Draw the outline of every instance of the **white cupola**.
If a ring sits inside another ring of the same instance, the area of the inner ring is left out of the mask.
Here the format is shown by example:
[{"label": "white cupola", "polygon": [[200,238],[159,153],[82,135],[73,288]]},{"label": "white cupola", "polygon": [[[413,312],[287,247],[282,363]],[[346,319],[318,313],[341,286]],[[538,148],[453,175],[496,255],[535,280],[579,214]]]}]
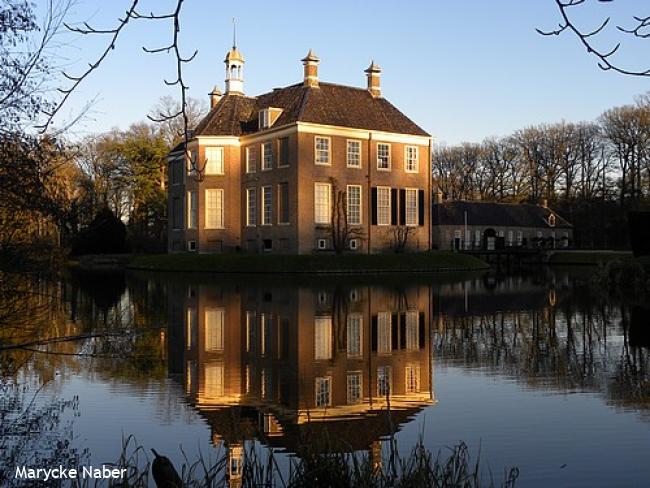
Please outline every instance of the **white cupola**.
[{"label": "white cupola", "polygon": [[243,56],[236,46],[237,45],[233,45],[232,49],[228,52],[224,61],[226,68],[225,91],[226,94],[235,94],[242,95],[244,94],[243,83],[243,66],[245,61]]}]

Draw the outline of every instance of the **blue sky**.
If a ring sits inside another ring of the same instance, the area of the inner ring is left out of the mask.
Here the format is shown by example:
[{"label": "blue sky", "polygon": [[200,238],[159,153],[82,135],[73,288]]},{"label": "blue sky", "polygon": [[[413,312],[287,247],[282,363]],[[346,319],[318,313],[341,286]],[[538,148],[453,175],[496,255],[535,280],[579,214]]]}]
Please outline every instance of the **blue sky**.
[{"label": "blue sky", "polygon": [[[543,122],[591,120],[611,106],[631,103],[635,96],[650,90],[650,78],[635,78],[602,71],[570,34],[549,38],[536,34],[535,27],[553,28],[560,18],[553,0],[441,0],[388,2],[381,0],[370,2],[334,1],[308,3],[295,1],[255,1],[221,2],[206,0],[185,0],[181,31],[181,45],[187,55],[198,48],[197,58],[185,70],[192,97],[205,97],[215,83],[223,90],[224,70],[223,59],[232,41],[232,16],[237,18],[238,44],[245,57],[245,94],[254,95],[302,80],[301,59],[311,47],[321,59],[319,75],[322,80],[365,87],[364,70],[373,58],[383,68],[382,87],[384,96],[435,137],[438,142],[451,144],[507,134],[525,126]],[[173,77],[175,67],[172,56],[143,54],[141,46],[155,47],[168,43],[171,33],[169,23],[138,21],[129,26],[108,60],[71,99],[63,115],[74,114],[90,98],[99,96],[80,130],[95,133],[141,120],[162,95],[177,95],[177,90],[164,86],[163,77]],[[615,23],[629,25],[633,15],[650,16],[650,7],[641,2],[617,1],[601,4],[595,0],[587,0],[584,7],[574,7],[577,20],[586,28],[595,26],[608,14]],[[92,1],[78,0],[70,16],[73,21],[86,21],[99,28],[107,27],[130,6],[131,0]],[[58,54],[71,74],[79,73],[99,52],[106,40],[97,36],[65,37],[71,45],[59,47]],[[619,62],[629,67],[650,66],[650,41],[625,41]],[[168,0],[142,0],[141,12],[160,11],[176,2]],[[596,40],[605,47],[620,37],[613,26]]]}]

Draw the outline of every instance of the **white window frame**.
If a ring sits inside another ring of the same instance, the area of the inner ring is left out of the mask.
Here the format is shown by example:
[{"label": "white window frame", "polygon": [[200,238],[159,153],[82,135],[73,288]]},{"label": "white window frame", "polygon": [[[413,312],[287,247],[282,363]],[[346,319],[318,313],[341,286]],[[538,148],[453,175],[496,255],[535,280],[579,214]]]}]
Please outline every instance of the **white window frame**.
[{"label": "white window frame", "polygon": [[420,393],[420,366],[421,365],[417,364],[410,363],[405,366],[405,393],[409,394]]},{"label": "white window frame", "polygon": [[206,308],[204,312],[204,328],[205,340],[204,344],[206,352],[223,352],[224,348],[225,311],[224,309],[214,308]]},{"label": "white window frame", "polygon": [[516,242],[517,246],[522,246],[523,244],[523,231],[517,231],[516,234]]},{"label": "white window frame", "polygon": [[[392,163],[392,159],[391,155],[392,151],[391,144],[383,142],[378,142],[376,147],[377,155],[377,171],[391,171]],[[380,146],[387,147],[388,149],[387,162],[388,166],[385,168],[381,167],[380,164],[383,161],[380,157]]]},{"label": "white window frame", "polygon": [[[377,226],[386,226],[391,225],[392,213],[392,191],[391,187],[380,186],[376,187],[377,193],[376,205],[377,221]],[[380,194],[385,191],[387,195],[387,205],[382,205]],[[385,222],[381,217],[383,216],[379,209],[386,209],[386,218]]]},{"label": "white window frame", "polygon": [[322,407],[326,407],[331,405],[332,391],[332,380],[331,376],[327,376],[323,377],[315,377],[315,405],[317,408]]},{"label": "white window frame", "polygon": [[[207,188],[205,191],[205,222],[204,229],[224,229],[225,227],[224,214],[225,216],[224,208],[225,204],[224,197],[224,190],[220,188]],[[209,194],[213,192],[216,194],[216,201],[215,216],[216,222],[211,222],[211,208],[209,204],[210,199]],[[219,208],[219,203],[221,204]]]},{"label": "white window frame", "polygon": [[[362,168],[362,141],[357,139],[346,139],[346,166],[349,168],[354,168],[358,169]],[[358,164],[351,164],[351,160],[350,155],[352,154],[350,150],[351,144],[354,144],[358,146]]]},{"label": "white window frame", "polygon": [[259,130],[269,129],[270,125],[270,110],[268,109],[263,109],[259,111],[258,119],[259,117]]},{"label": "white window frame", "polygon": [[[405,146],[404,151],[404,171],[407,173],[419,173],[419,146]],[[413,158],[409,153],[412,149],[415,153]],[[412,162],[413,166],[411,167]]]},{"label": "white window frame", "polygon": [[256,188],[246,188],[246,225],[249,227],[255,227],[257,223],[257,195]]},{"label": "white window frame", "polygon": [[[346,201],[348,224],[351,225],[362,225],[362,217],[363,213],[362,202],[363,198],[362,197],[363,192],[362,185],[347,185],[346,190]],[[351,196],[350,189],[358,189],[358,203],[351,203]],[[357,217],[354,221],[351,217],[353,208],[357,209],[355,216]]]},{"label": "white window frame", "polygon": [[419,350],[420,346],[419,327],[419,312],[416,310],[411,310],[406,312],[405,317],[405,335],[406,349],[409,351],[415,351]]},{"label": "white window frame", "polygon": [[[220,146],[209,146],[205,148],[205,175],[225,175],[225,167],[224,158],[225,156],[224,147]],[[220,154],[214,162],[209,156],[209,153],[213,153]]]},{"label": "white window frame", "polygon": [[[404,217],[405,215],[405,225],[410,227],[414,227],[418,226],[419,208],[419,200],[418,195],[419,189],[415,188],[405,188],[405,199],[404,197],[405,206]],[[414,195],[414,206],[409,207],[409,194]]]},{"label": "white window frame", "polygon": [[362,403],[363,399],[363,376],[361,371],[347,371],[347,382],[346,386],[347,398],[347,404],[350,405],[358,404]]},{"label": "white window frame", "polygon": [[314,316],[314,360],[328,360],[332,359],[332,329],[333,325],[331,316]]},{"label": "white window frame", "polygon": [[246,147],[245,153],[246,161],[246,173],[250,174],[256,172],[256,148],[254,145]]},{"label": "white window frame", "polygon": [[377,353],[380,355],[388,355],[392,353],[392,314],[389,312],[379,312],[377,316]]},{"label": "white window frame", "polygon": [[[314,163],[318,165],[331,166],[331,156],[332,148],[331,137],[323,136],[314,136]],[[319,141],[327,141],[327,149],[319,149]],[[327,160],[322,162],[319,157],[322,154],[326,154]]]},{"label": "white window frame", "polygon": [[388,396],[392,395],[392,366],[379,366],[377,369],[377,397],[385,397],[388,392]]},{"label": "white window frame", "polygon": [[272,141],[266,141],[261,144],[261,171],[268,171],[272,170],[273,166],[273,145]]},{"label": "white window frame", "polygon": [[[319,182],[315,182],[314,187],[314,220],[315,224],[331,224],[332,207],[332,187],[330,183]],[[327,197],[326,202],[320,203],[318,202],[319,194],[318,188],[327,188],[326,193]],[[326,219],[325,214],[321,213],[319,207],[324,205],[326,205]]]},{"label": "white window frame", "polygon": [[187,229],[198,229],[198,192],[195,190],[189,190],[186,197],[187,203]]},{"label": "white window frame", "polygon": [[347,337],[346,348],[347,358],[361,358],[363,354],[363,315],[359,313],[353,313],[348,315],[346,322],[346,333]]},{"label": "white window frame", "polygon": [[272,225],[273,209],[273,194],[271,185],[261,186],[261,225],[265,226]]}]

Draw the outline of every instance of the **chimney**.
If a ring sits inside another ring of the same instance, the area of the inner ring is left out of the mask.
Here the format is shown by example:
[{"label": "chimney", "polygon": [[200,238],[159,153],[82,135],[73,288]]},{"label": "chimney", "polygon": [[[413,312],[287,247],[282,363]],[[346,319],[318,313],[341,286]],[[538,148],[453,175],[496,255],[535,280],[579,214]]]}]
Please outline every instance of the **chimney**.
[{"label": "chimney", "polygon": [[318,57],[314,54],[312,50],[310,49],[306,57],[302,60],[304,67],[304,86],[317,88],[319,86],[318,75],[318,65],[320,61]]},{"label": "chimney", "polygon": [[213,92],[209,93],[210,99],[210,108],[214,108],[221,99],[222,98],[222,94],[218,87],[219,86],[215,86],[212,91]]},{"label": "chimney", "polygon": [[376,98],[381,96],[380,79],[381,69],[373,60],[370,65],[365,71],[367,78],[367,88],[371,95]]}]

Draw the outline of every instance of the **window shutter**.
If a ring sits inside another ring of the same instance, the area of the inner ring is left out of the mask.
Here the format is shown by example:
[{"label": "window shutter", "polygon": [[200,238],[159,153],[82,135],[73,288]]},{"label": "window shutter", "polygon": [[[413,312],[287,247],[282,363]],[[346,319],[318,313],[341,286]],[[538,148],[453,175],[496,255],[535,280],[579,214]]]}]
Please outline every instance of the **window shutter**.
[{"label": "window shutter", "polygon": [[391,316],[391,350],[398,350],[398,332],[399,328],[398,327],[398,316],[395,312]]},{"label": "window shutter", "polygon": [[399,349],[404,350],[406,349],[406,315],[405,313],[401,313],[398,318],[399,318],[399,330],[400,342]]},{"label": "window shutter", "polygon": [[377,315],[373,315],[371,319],[371,350],[374,352],[378,351],[377,350],[377,337],[378,319]]},{"label": "window shutter", "polygon": [[420,312],[419,315],[419,342],[420,348],[424,348],[425,342],[425,316],[424,312]]},{"label": "window shutter", "polygon": [[404,189],[400,189],[399,192],[399,225],[405,225],[406,221],[406,190]]},{"label": "window shutter", "polygon": [[397,219],[398,215],[397,214],[398,208],[397,204],[398,196],[398,190],[394,188],[392,189],[391,190],[391,225],[397,225]]},{"label": "window shutter", "polygon": [[418,190],[418,222],[419,226],[423,226],[424,225],[425,213],[425,197],[424,190]]},{"label": "window shutter", "polygon": [[371,224],[373,225],[377,225],[377,188],[372,186],[371,191]]}]

